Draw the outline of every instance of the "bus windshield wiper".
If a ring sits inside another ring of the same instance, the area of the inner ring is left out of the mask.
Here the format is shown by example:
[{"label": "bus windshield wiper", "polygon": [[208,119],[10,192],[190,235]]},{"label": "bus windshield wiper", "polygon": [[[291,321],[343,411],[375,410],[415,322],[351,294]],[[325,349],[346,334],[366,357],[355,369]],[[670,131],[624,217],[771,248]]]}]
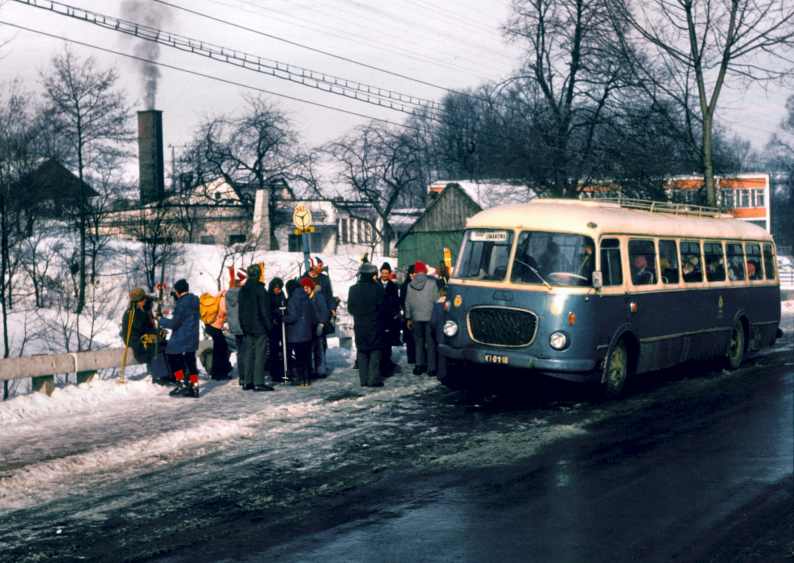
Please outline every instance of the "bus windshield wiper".
[{"label": "bus windshield wiper", "polygon": [[532,273],[536,275],[539,280],[550,290],[554,288],[547,282],[536,268],[529,264],[521,260],[516,258],[514,261],[525,266],[530,269]]}]

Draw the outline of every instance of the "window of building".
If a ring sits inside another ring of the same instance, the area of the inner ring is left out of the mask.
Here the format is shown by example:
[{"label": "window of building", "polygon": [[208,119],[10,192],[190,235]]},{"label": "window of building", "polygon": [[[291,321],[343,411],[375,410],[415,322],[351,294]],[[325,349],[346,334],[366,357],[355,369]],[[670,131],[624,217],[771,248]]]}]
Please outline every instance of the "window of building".
[{"label": "window of building", "polygon": [[726,277],[725,265],[723,251],[723,247],[721,242],[706,242],[703,247],[706,266],[707,280],[712,282],[725,281]]},{"label": "window of building", "polygon": [[743,248],[741,243],[728,243],[726,246],[726,250],[728,265],[728,275],[730,280],[735,281],[741,281],[745,279],[745,262]]},{"label": "window of building", "polygon": [[346,218],[342,218],[340,221],[340,238],[342,244],[347,244],[349,241],[349,220]]},{"label": "window of building", "polygon": [[242,243],[246,242],[246,235],[242,234],[233,234],[229,235],[229,244],[233,244]]},{"label": "window of building", "polygon": [[771,243],[764,243],[763,248],[763,256],[766,279],[775,279],[775,259]]},{"label": "window of building", "polygon": [[761,260],[761,249],[759,243],[746,243],[745,246],[747,276],[749,280],[759,280],[763,279],[763,276]]},{"label": "window of building", "polygon": [[679,269],[676,242],[673,240],[659,240],[660,269],[662,282],[666,284],[677,284],[679,281]]},{"label": "window of building", "polygon": [[633,285],[651,285],[657,283],[656,264],[656,255],[654,241],[650,240],[643,240],[633,239],[629,241],[629,255],[632,281]]},{"label": "window of building", "polygon": [[200,243],[206,245],[214,245],[215,243],[215,237],[211,235],[202,235],[200,238]]},{"label": "window of building", "polygon": [[603,281],[603,286],[612,286],[623,284],[621,257],[619,243],[618,239],[604,239],[601,243],[601,269]]},{"label": "window of building", "polygon": [[690,283],[699,282],[703,281],[701,256],[700,251],[700,244],[698,241],[686,240],[680,242],[680,247],[683,277],[685,282]]},{"label": "window of building", "polygon": [[755,207],[765,207],[765,194],[763,189],[756,189],[755,192]]},{"label": "window of building", "polygon": [[730,189],[724,189],[720,191],[722,192],[723,207],[727,209],[731,209],[735,207],[734,196],[734,190]]},{"label": "window of building", "polygon": [[751,207],[750,200],[750,190],[744,189],[739,190],[740,194],[740,202],[738,206],[742,208],[747,208]]},{"label": "window of building", "polygon": [[299,252],[302,250],[302,246],[301,235],[289,234],[288,239],[288,252]]}]

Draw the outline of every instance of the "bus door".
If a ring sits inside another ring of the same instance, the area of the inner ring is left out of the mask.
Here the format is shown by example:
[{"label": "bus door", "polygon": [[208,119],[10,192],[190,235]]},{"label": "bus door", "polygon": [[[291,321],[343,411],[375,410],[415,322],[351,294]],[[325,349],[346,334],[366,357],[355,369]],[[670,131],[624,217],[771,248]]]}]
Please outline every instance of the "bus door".
[{"label": "bus door", "polygon": [[621,246],[619,238],[605,237],[600,240],[600,270],[602,278],[602,287],[596,299],[596,317],[598,338],[597,345],[601,350],[605,349],[617,329],[629,322],[628,300],[623,269]]}]

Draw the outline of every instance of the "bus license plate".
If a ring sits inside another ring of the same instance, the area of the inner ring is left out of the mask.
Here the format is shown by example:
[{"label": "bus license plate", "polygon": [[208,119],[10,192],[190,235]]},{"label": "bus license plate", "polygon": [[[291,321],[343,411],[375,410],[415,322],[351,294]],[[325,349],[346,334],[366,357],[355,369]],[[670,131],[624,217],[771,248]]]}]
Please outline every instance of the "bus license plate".
[{"label": "bus license plate", "polygon": [[509,358],[508,356],[493,354],[483,354],[483,360],[487,363],[497,364],[502,365],[509,365]]}]

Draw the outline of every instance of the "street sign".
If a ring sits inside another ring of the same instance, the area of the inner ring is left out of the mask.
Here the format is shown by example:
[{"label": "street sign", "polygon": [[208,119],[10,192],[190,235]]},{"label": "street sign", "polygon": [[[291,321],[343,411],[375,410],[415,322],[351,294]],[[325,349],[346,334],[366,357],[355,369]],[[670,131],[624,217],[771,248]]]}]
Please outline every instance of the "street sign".
[{"label": "street sign", "polygon": [[298,204],[295,208],[293,214],[293,222],[296,228],[305,231],[312,225],[312,217],[311,212],[304,204]]}]

